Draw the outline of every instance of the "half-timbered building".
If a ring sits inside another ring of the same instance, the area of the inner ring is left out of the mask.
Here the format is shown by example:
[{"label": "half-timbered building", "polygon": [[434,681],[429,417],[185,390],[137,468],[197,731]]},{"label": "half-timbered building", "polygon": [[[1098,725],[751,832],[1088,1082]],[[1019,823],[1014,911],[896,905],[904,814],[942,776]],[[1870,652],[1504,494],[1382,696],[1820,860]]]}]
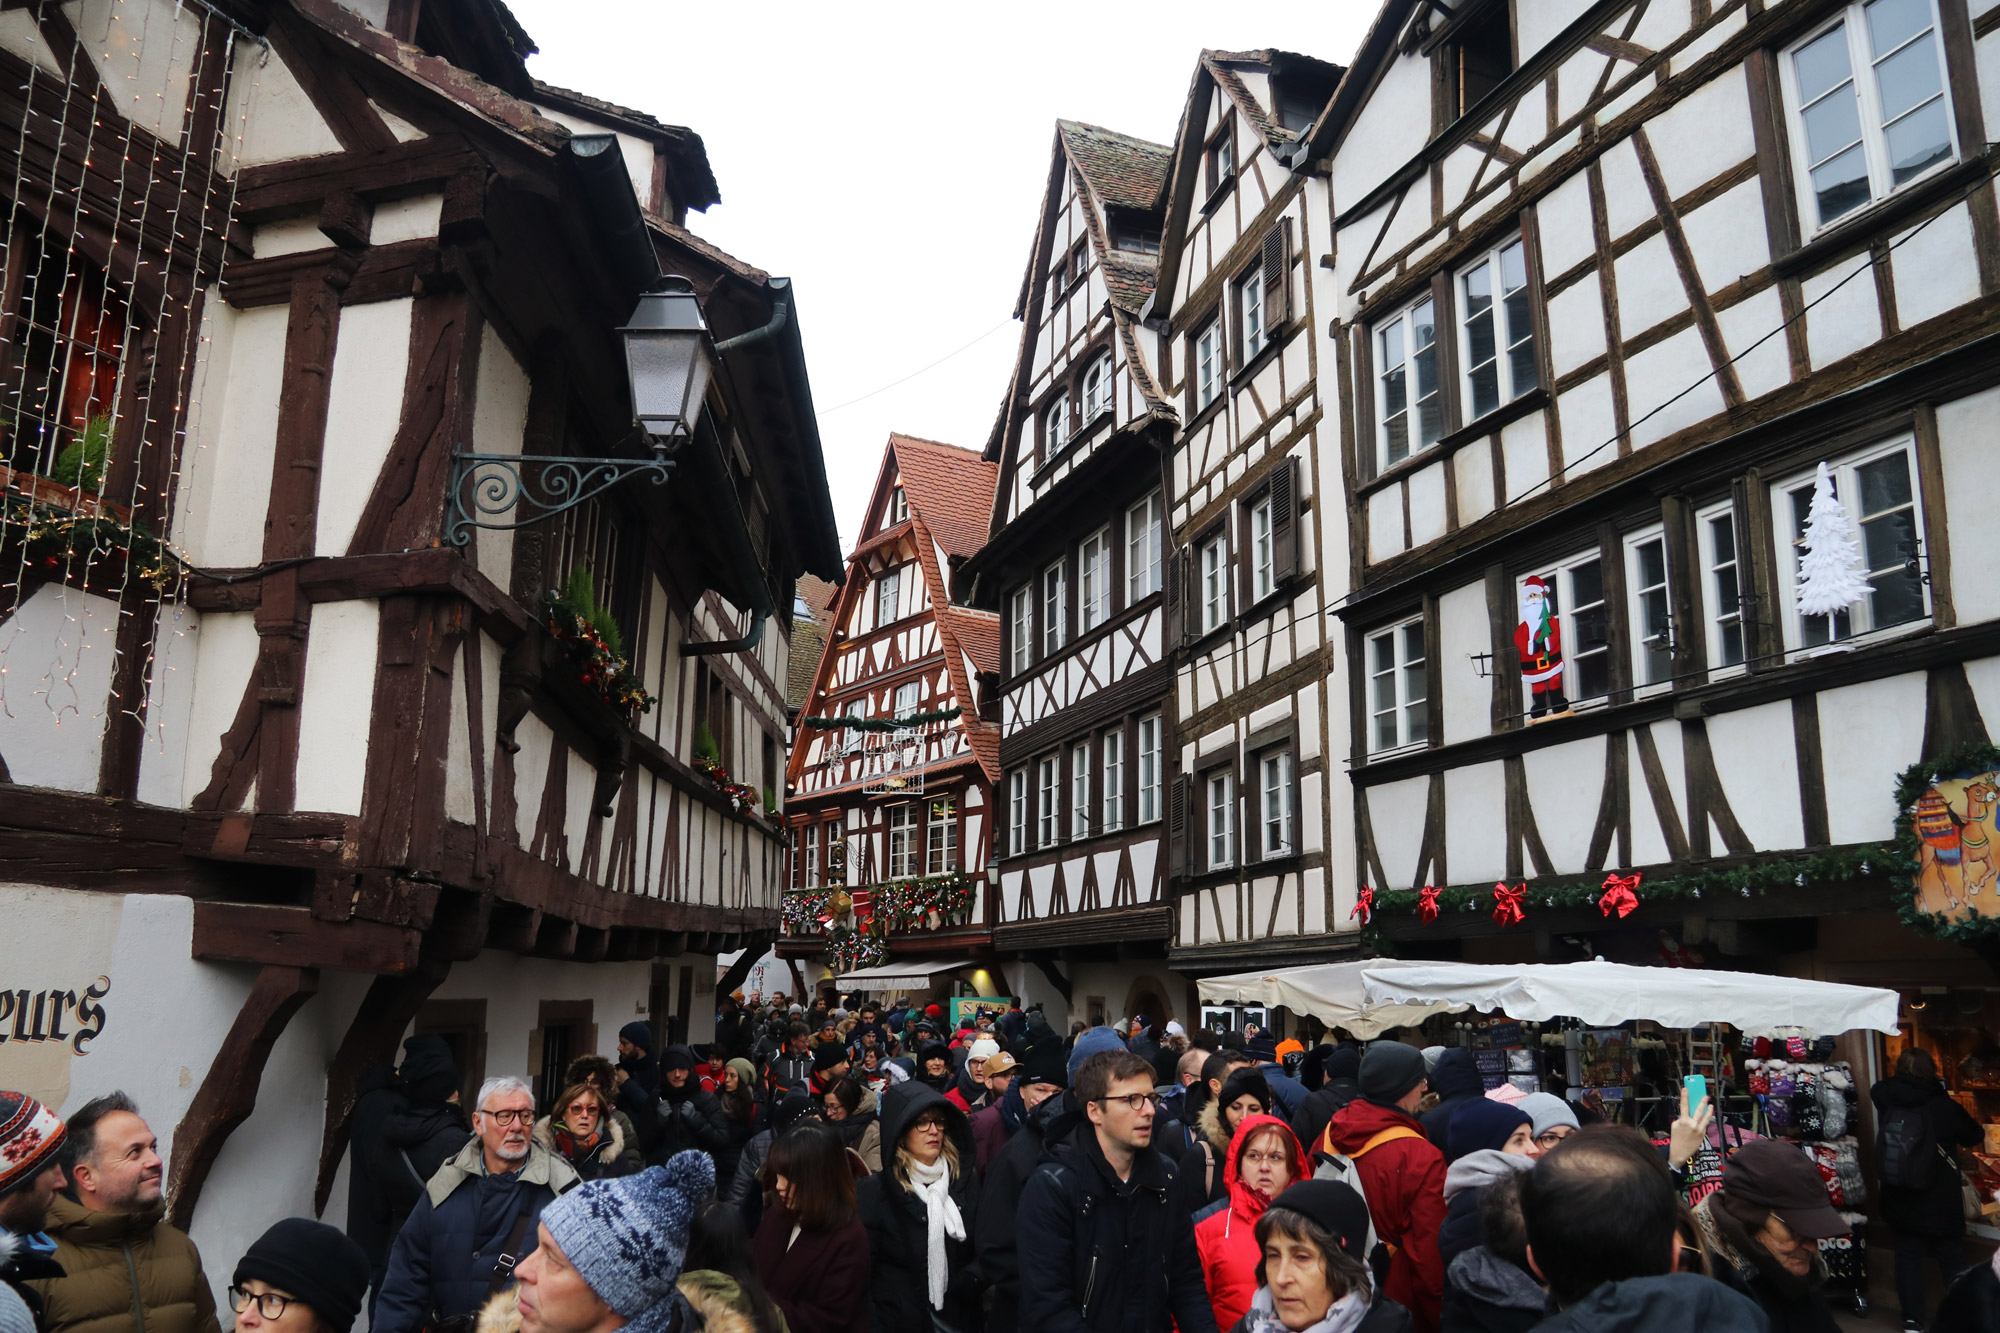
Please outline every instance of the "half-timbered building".
[{"label": "half-timbered building", "polygon": [[[950,590],[955,572],[983,546],[996,468],[969,449],[892,434],[840,588],[823,618],[826,639],[786,770],[786,812],[793,852],[780,956],[794,961],[805,990],[895,961],[897,974],[841,980],[840,989],[925,991],[981,984],[973,972],[991,944],[996,915],[991,866],[1000,729],[980,714],[980,684],[998,669],[998,619],[990,612],[951,604]],[[982,993],[998,993],[989,974]]]},{"label": "half-timbered building", "polygon": [[1149,364],[1154,337],[1138,323],[1159,262],[1169,148],[1094,126],[1060,120],[1034,245],[1014,313],[1023,325],[1019,353],[986,454],[999,465],[989,544],[969,569],[961,590],[1002,619],[997,709],[1002,735],[999,916],[994,937],[1015,994],[1095,1023],[1130,1015],[1187,1019],[1185,987],[1163,966],[1173,918],[1162,853],[1172,713],[1163,602],[1167,494],[1164,461],[1178,416]]},{"label": "half-timbered building", "polygon": [[[1338,383],[1347,543],[1335,551],[1355,585],[1340,614],[1351,720],[1332,740],[1354,774],[1353,872],[1392,897],[1376,923],[1405,950],[1506,961],[1598,951],[1646,958],[1687,947],[1844,980],[1942,985],[1990,976],[1974,957],[1897,926],[1880,845],[1897,831],[1899,774],[1990,736],[1986,713],[2000,707],[2000,604],[1977,571],[1992,525],[1976,481],[1995,454],[2000,226],[1988,152],[2000,89],[2000,11],[1987,0],[1615,0],[1600,4],[1389,1],[1301,154],[1330,171],[1333,234],[1314,249],[1329,271],[1327,386]],[[1801,605],[1811,549],[1834,561],[1843,537],[1855,545],[1837,606]],[[1972,848],[1986,815],[1957,793],[1934,833]],[[1524,885],[1525,923],[1495,922],[1492,885]],[[1597,901],[1610,875],[1639,875],[1634,913]],[[1444,916],[1426,923],[1411,890],[1446,889]]]},{"label": "half-timbered building", "polygon": [[[697,135],[528,77],[530,41],[498,1],[114,0],[77,6],[46,0],[0,11],[0,193],[6,207],[0,311],[0,890],[8,925],[0,1080],[65,1108],[117,1086],[132,1093],[166,1145],[172,1214],[210,1254],[236,1255],[274,1218],[344,1207],[342,1163],[355,1078],[413,1027],[446,1035],[471,1091],[484,1074],[525,1073],[548,1096],[571,1055],[610,1048],[620,1024],[649,1016],[666,1037],[704,1035],[722,949],[752,961],[778,932],[784,851],[779,812],[787,636],[798,575],[842,576],[791,285],[706,245],[683,225],[718,196]],[[638,426],[618,331],[668,274],[693,291],[707,323],[696,398],[668,462],[563,508],[562,469],[657,462]]]},{"label": "half-timbered building", "polygon": [[1177,909],[1170,961],[1190,973],[1228,971],[1353,945],[1345,782],[1337,767],[1347,708],[1325,616],[1345,584],[1345,506],[1323,502],[1341,491],[1330,361],[1319,334],[1317,258],[1329,249],[1324,174],[1294,168],[1291,156],[1341,76],[1340,67],[1283,51],[1207,52],[1194,74],[1172,160],[1157,285],[1146,314],[1162,338],[1158,378],[1181,417],[1168,468],[1171,546],[1166,623],[1174,674],[1173,784],[1169,797],[1169,869]]}]

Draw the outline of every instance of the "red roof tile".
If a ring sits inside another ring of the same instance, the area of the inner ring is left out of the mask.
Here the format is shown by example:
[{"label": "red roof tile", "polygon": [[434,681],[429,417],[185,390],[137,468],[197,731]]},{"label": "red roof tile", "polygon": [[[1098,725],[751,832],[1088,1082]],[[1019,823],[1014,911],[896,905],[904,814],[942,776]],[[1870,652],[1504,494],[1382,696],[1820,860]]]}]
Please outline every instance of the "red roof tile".
[{"label": "red roof tile", "polygon": [[889,441],[911,510],[947,554],[967,558],[986,545],[998,471],[997,464],[985,461],[977,451],[893,433]]},{"label": "red roof tile", "polygon": [[1000,668],[1000,625],[998,616],[959,607],[940,610],[941,619],[977,671],[998,672]]},{"label": "red roof tile", "polygon": [[1059,119],[1056,125],[1071,158],[1103,205],[1155,212],[1163,206],[1162,194],[1171,166],[1173,148],[1089,124]]}]

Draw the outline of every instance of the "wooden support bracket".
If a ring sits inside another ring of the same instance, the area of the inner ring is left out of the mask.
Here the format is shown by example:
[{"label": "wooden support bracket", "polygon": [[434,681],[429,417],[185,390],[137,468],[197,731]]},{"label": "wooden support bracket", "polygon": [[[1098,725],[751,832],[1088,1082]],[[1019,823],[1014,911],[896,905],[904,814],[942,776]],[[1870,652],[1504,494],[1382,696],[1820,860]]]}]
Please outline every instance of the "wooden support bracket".
[{"label": "wooden support bracket", "polygon": [[169,1220],[184,1231],[188,1230],[208,1174],[228,1137],[254,1110],[262,1074],[274,1045],[297,1010],[318,991],[319,977],[316,968],[270,964],[262,968],[187,1111],[175,1129],[172,1142],[172,1160],[167,1193],[171,1201]]},{"label": "wooden support bracket", "polygon": [[356,1098],[355,1086],[361,1072],[371,1065],[393,1063],[402,1034],[423,1004],[449,972],[449,963],[428,961],[407,975],[377,977],[364,998],[328,1068],[326,1118],[315,1195],[315,1216],[324,1213],[339,1162],[347,1147],[350,1120]]}]

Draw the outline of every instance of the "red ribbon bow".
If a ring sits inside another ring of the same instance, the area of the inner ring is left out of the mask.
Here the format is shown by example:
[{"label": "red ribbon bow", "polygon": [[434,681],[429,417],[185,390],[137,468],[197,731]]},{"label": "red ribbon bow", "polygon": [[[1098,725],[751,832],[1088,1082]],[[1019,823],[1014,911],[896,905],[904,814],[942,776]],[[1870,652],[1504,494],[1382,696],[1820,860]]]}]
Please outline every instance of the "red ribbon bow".
[{"label": "red ribbon bow", "polygon": [[1502,882],[1496,882],[1493,892],[1495,904],[1492,914],[1493,921],[1503,926],[1518,924],[1524,919],[1525,882],[1510,888]]},{"label": "red ribbon bow", "polygon": [[1622,877],[1614,875],[1607,876],[1603,886],[1605,891],[1599,901],[1602,914],[1608,918],[1615,913],[1622,920],[1640,905],[1636,890],[1643,878],[1639,872]]},{"label": "red ribbon bow", "polygon": [[1370,886],[1362,885],[1359,891],[1356,903],[1350,914],[1350,919],[1358,916],[1364,926],[1371,924],[1374,905],[1374,892]]},{"label": "red ribbon bow", "polygon": [[1422,921],[1428,923],[1435,921],[1439,914],[1438,899],[1440,890],[1435,886],[1426,884],[1419,892],[1419,914]]}]

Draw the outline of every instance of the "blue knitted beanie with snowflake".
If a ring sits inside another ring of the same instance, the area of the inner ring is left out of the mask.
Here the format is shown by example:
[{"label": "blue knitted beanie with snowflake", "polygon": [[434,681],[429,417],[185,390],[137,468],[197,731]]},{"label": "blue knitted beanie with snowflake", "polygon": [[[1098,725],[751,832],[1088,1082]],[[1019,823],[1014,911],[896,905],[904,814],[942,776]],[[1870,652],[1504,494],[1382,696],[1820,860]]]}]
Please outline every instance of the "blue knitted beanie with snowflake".
[{"label": "blue knitted beanie with snowflake", "polygon": [[686,1151],[637,1175],[589,1182],[572,1189],[548,1205],[539,1217],[569,1262],[634,1333],[649,1333],[674,1328],[679,1299],[675,1285],[682,1271],[693,1218],[714,1188],[714,1164],[705,1152]]}]

